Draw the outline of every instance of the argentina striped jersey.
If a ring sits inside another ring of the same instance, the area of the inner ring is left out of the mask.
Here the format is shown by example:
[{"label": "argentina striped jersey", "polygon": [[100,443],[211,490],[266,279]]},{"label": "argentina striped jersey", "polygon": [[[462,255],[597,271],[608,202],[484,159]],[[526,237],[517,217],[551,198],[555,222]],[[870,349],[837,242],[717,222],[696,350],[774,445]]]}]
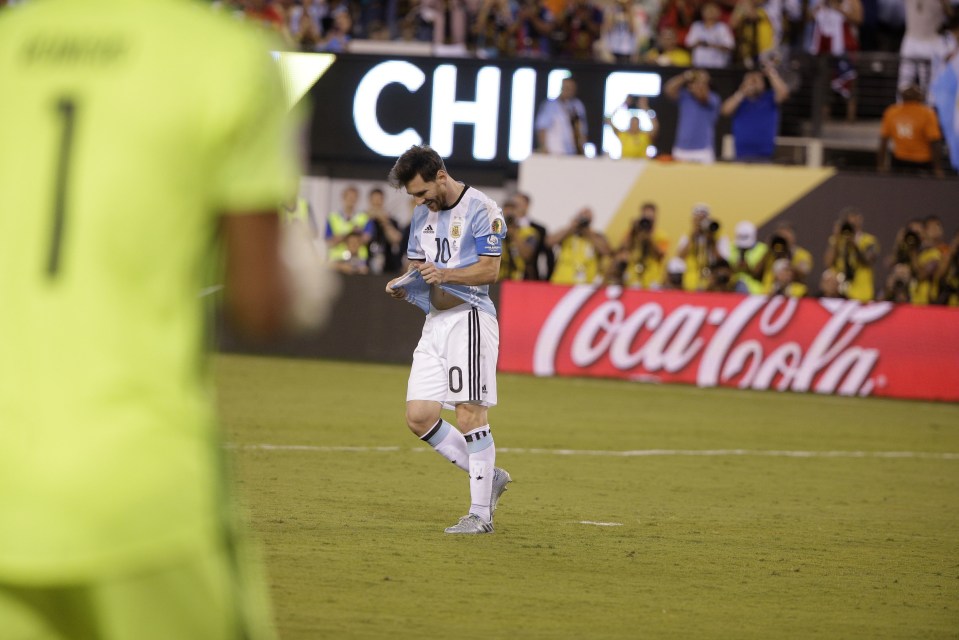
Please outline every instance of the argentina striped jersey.
[{"label": "argentina striped jersey", "polygon": [[[500,256],[506,227],[501,209],[494,201],[483,193],[467,185],[458,200],[450,209],[434,212],[424,205],[417,206],[413,211],[407,255],[412,260],[424,260],[444,269],[467,267],[477,262],[480,256]],[[495,317],[497,312],[488,295],[488,285],[473,286],[456,284],[443,284],[443,289]]]}]

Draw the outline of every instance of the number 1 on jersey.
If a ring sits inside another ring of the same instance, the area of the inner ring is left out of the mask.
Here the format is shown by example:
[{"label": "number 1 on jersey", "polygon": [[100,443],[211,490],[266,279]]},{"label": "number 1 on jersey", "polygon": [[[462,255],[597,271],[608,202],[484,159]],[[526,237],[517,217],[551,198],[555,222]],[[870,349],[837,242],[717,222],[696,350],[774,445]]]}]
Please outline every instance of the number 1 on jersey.
[{"label": "number 1 on jersey", "polygon": [[73,142],[75,124],[76,104],[68,98],[62,98],[57,103],[56,108],[61,124],[61,131],[55,185],[52,232],[47,265],[47,275],[52,278],[56,276],[59,270],[62,240],[66,210],[66,192],[68,181],[71,151]]}]

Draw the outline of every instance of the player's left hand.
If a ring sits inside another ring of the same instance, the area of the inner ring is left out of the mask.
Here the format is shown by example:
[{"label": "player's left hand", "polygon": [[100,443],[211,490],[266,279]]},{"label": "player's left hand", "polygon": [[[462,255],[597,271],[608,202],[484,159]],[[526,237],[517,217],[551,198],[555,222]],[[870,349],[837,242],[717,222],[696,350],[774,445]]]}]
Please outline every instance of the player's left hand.
[{"label": "player's left hand", "polygon": [[437,285],[445,282],[445,273],[443,269],[439,269],[432,263],[424,263],[417,266],[417,268],[420,272],[425,282],[431,285]]}]

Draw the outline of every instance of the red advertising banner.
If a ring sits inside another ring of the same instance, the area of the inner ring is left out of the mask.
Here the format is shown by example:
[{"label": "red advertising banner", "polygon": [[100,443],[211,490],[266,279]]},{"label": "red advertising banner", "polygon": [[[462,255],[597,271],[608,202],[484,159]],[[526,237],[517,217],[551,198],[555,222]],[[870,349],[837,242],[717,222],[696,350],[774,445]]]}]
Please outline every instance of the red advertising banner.
[{"label": "red advertising banner", "polygon": [[637,291],[612,287],[562,287],[544,283],[506,282],[501,286],[500,307],[501,343],[499,369],[541,375],[614,377],[633,380],[787,391],[807,391],[830,394],[959,401],[959,309],[822,299],[805,299],[727,294]]}]

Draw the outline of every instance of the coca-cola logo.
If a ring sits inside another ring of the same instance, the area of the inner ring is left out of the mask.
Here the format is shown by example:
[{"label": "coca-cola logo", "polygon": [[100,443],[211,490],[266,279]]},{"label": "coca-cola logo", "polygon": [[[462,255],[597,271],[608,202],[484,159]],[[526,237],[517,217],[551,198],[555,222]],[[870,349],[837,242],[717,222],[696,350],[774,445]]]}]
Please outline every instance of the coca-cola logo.
[{"label": "coca-cola logo", "polygon": [[[584,370],[605,359],[617,370],[638,378],[682,372],[699,358],[694,380],[700,387],[734,383],[741,388],[790,390],[849,395],[870,395],[876,382],[870,377],[880,357],[879,349],[855,344],[865,328],[890,313],[894,306],[889,303],[863,303],[843,300],[821,300],[820,305],[829,315],[810,340],[781,339],[794,322],[800,303],[796,298],[745,296],[733,306],[683,303],[668,311],[655,300],[648,300],[629,310],[623,301],[620,287],[601,289],[586,286],[572,288],[555,306],[538,333],[533,356],[533,372],[538,375],[554,375],[560,359]],[[561,345],[569,351],[560,354]]]}]

